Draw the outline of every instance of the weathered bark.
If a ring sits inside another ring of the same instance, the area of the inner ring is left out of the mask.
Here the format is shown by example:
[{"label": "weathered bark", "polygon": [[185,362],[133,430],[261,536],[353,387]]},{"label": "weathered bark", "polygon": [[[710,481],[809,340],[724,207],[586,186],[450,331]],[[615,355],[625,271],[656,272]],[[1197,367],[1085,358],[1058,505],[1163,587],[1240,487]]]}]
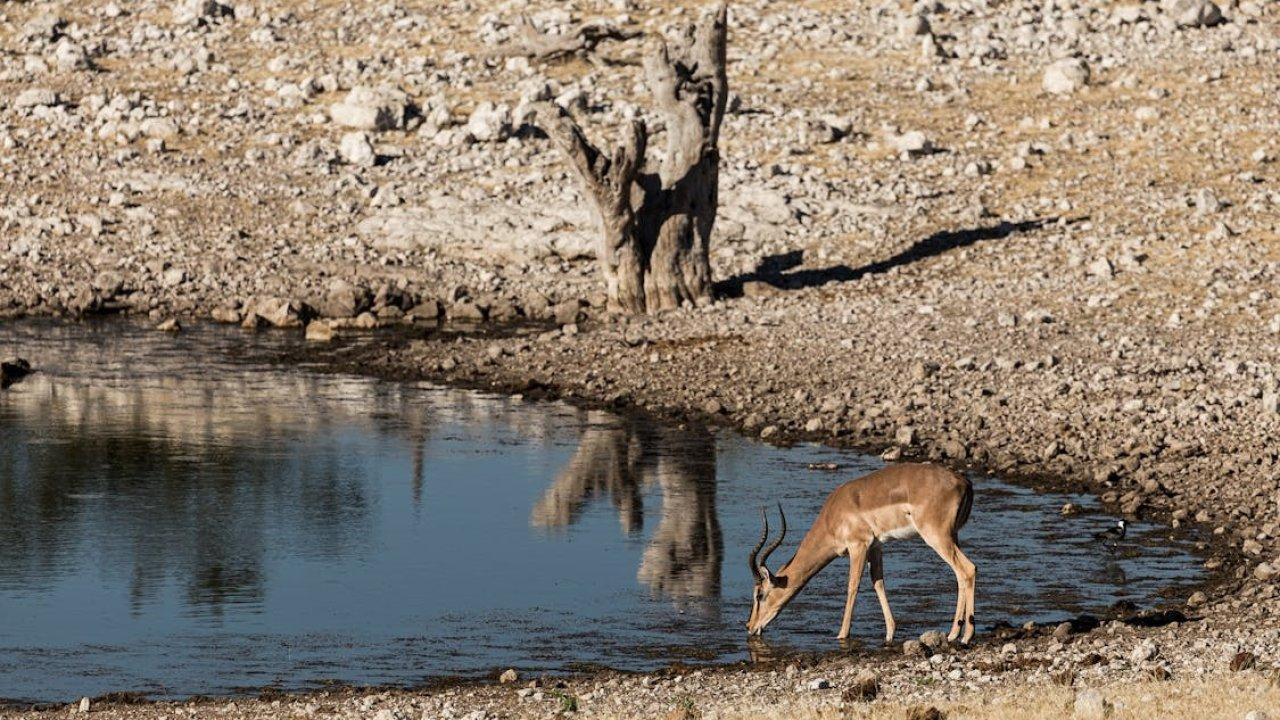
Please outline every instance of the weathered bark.
[{"label": "weathered bark", "polygon": [[608,23],[590,23],[579,25],[570,32],[562,35],[546,33],[538,30],[527,16],[522,16],[520,20],[520,40],[501,50],[499,54],[506,56],[525,56],[547,61],[559,59],[574,55],[583,55],[594,51],[599,44],[605,40],[624,41],[640,36],[640,31],[625,30]]},{"label": "weathered bark", "polygon": [[727,101],[726,57],[727,9],[723,5],[669,43],[658,39],[645,59],[646,82],[665,127],[667,151],[655,173],[644,163],[651,132],[641,120],[631,122],[610,155],[593,145],[570,114],[558,106],[544,105],[537,111],[541,125],[570,159],[586,195],[592,199],[601,228],[598,259],[611,307],[624,312],[641,313],[676,308],[685,303],[700,304],[713,299],[708,246],[717,211],[719,158],[718,139]]}]

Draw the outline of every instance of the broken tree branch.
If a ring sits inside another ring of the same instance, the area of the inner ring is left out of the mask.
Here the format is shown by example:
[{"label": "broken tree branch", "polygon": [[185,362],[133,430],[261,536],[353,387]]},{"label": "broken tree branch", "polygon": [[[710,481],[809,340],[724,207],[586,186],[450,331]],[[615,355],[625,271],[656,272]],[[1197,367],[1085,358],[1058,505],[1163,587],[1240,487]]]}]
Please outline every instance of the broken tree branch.
[{"label": "broken tree branch", "polygon": [[577,55],[582,56],[593,52],[604,41],[626,41],[642,35],[640,31],[622,29],[611,23],[597,21],[581,24],[564,34],[555,34],[539,31],[527,15],[522,15],[519,23],[520,41],[502,49],[497,54],[510,57],[529,57],[549,61]]}]

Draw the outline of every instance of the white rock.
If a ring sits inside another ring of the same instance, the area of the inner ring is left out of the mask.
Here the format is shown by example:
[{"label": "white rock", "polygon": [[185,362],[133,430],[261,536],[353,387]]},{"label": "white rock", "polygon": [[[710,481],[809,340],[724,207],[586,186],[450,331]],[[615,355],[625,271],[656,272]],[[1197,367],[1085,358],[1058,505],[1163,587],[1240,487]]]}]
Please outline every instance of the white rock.
[{"label": "white rock", "polygon": [[57,93],[47,88],[30,88],[19,93],[12,103],[15,108],[30,108],[46,106],[51,106],[59,104],[59,97]]},{"label": "white rock", "polygon": [[826,678],[819,678],[808,681],[807,686],[809,690],[825,690],[831,688],[831,684]]},{"label": "white rock", "polygon": [[1074,701],[1074,716],[1083,720],[1102,720],[1110,713],[1111,705],[1097,689],[1084,689],[1077,692]]},{"label": "white rock", "polygon": [[466,125],[466,131],[476,142],[497,142],[507,139],[511,133],[511,119],[510,110],[504,105],[497,105],[488,101],[479,104],[472,113]]},{"label": "white rock", "polygon": [[1109,260],[1105,257],[1100,257],[1088,265],[1087,272],[1090,275],[1104,279],[1111,279],[1114,274],[1113,266]]},{"label": "white rock", "polygon": [[161,277],[161,284],[163,287],[170,288],[180,285],[187,281],[187,276],[184,270],[180,268],[170,268],[163,273]]},{"label": "white rock", "polygon": [[340,157],[346,162],[353,165],[372,166],[376,160],[376,155],[368,133],[361,131],[344,134],[340,142],[339,151]]},{"label": "white rock", "polygon": [[934,146],[931,140],[921,131],[910,131],[900,135],[891,137],[890,141],[894,149],[901,153],[905,153],[913,156],[926,154],[934,150]]},{"label": "white rock", "polygon": [[90,69],[92,65],[84,47],[76,43],[63,39],[55,49],[53,55],[54,64],[60,71],[67,72],[78,70]]},{"label": "white rock", "polygon": [[1042,79],[1042,87],[1045,91],[1055,94],[1071,94],[1088,84],[1090,73],[1088,66],[1083,60],[1076,58],[1065,58],[1054,63],[1046,69]]},{"label": "white rock", "polygon": [[1130,654],[1129,660],[1134,663],[1140,663],[1152,660],[1158,656],[1159,652],[1158,646],[1153,641],[1145,641],[1134,647]]},{"label": "white rock", "polygon": [[1162,5],[1162,10],[1180,27],[1210,27],[1221,23],[1225,21],[1220,8],[1210,0],[1167,0]]},{"label": "white rock", "polygon": [[144,136],[151,138],[166,139],[171,139],[177,135],[179,131],[177,123],[171,119],[167,118],[149,118],[141,122],[139,129]]},{"label": "white rock", "polygon": [[1146,12],[1141,5],[1122,5],[1114,9],[1112,13],[1112,20],[1117,24],[1135,24],[1147,18]]},{"label": "white rock", "polygon": [[341,126],[360,130],[381,131],[403,128],[409,103],[408,97],[403,91],[387,86],[376,88],[357,86],[351,90],[343,100],[330,106],[329,114],[334,123]]},{"label": "white rock", "polygon": [[214,0],[187,0],[174,9],[172,17],[176,24],[190,24],[228,14],[228,8]]},{"label": "white rock", "polygon": [[929,22],[926,17],[918,14],[913,14],[902,17],[898,23],[898,34],[901,39],[908,40],[919,36],[923,36],[931,33],[931,27]]}]

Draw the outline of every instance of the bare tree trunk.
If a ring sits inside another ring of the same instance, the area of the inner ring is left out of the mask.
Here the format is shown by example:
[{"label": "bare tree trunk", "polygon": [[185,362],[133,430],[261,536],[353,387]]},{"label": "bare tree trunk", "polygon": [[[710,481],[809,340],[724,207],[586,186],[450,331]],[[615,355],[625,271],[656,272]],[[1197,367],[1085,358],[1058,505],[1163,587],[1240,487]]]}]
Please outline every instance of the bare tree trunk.
[{"label": "bare tree trunk", "polygon": [[644,166],[651,133],[642,121],[632,121],[610,155],[592,145],[571,115],[561,107],[546,105],[539,109],[540,124],[572,162],[586,195],[592,199],[601,228],[598,258],[611,307],[624,312],[643,313],[708,302],[713,298],[708,246],[717,211],[719,158],[718,139],[727,101],[726,57],[727,9],[723,4],[671,42],[656,41],[645,61],[646,82],[666,129],[666,153],[656,173]]}]

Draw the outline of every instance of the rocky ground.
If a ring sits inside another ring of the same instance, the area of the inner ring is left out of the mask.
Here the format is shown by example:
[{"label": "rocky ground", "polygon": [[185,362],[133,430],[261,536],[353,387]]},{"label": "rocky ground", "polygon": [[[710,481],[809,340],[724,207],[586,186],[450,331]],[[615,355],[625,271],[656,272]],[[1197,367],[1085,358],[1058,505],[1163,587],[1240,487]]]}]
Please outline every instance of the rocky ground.
[{"label": "rocky ground", "polygon": [[[1163,666],[1176,680],[1223,672],[1240,652],[1252,653],[1255,680],[1279,662],[1280,452],[1271,441],[1280,429],[1280,186],[1280,2],[1165,2],[736,2],[731,6],[730,83],[735,96],[724,132],[721,208],[712,255],[722,300],[650,318],[609,318],[591,260],[592,219],[559,155],[529,122],[529,104],[549,98],[572,109],[590,133],[606,138],[626,117],[651,116],[637,78],[646,38],[603,42],[591,52],[548,61],[520,55],[522,13],[542,31],[565,34],[586,20],[653,36],[696,12],[665,0],[482,2],[90,2],[0,3],[0,316],[138,313],[174,327],[197,319],[301,327],[317,338],[379,324],[405,325],[422,337],[360,358],[369,369],[706,419],[778,441],[805,438],[1090,487],[1120,511],[1211,530],[1215,586],[1187,600],[1193,621],[1151,630],[1117,627],[1054,639],[1047,630],[965,651],[878,660],[887,698],[907,688],[933,698],[1079,673],[1098,682],[1131,681]],[[833,658],[814,668],[700,674],[725,711],[761,682],[775,696],[818,705],[841,693],[788,694],[821,676],[845,686],[860,664]],[[646,679],[584,680],[577,697],[662,698],[634,715],[671,707],[679,693],[673,675]],[[523,331],[458,336],[430,331],[439,323],[527,323]],[[507,704],[494,713],[546,714],[555,703],[514,702],[514,690],[477,689]],[[441,709],[450,694],[397,699]]]}]

